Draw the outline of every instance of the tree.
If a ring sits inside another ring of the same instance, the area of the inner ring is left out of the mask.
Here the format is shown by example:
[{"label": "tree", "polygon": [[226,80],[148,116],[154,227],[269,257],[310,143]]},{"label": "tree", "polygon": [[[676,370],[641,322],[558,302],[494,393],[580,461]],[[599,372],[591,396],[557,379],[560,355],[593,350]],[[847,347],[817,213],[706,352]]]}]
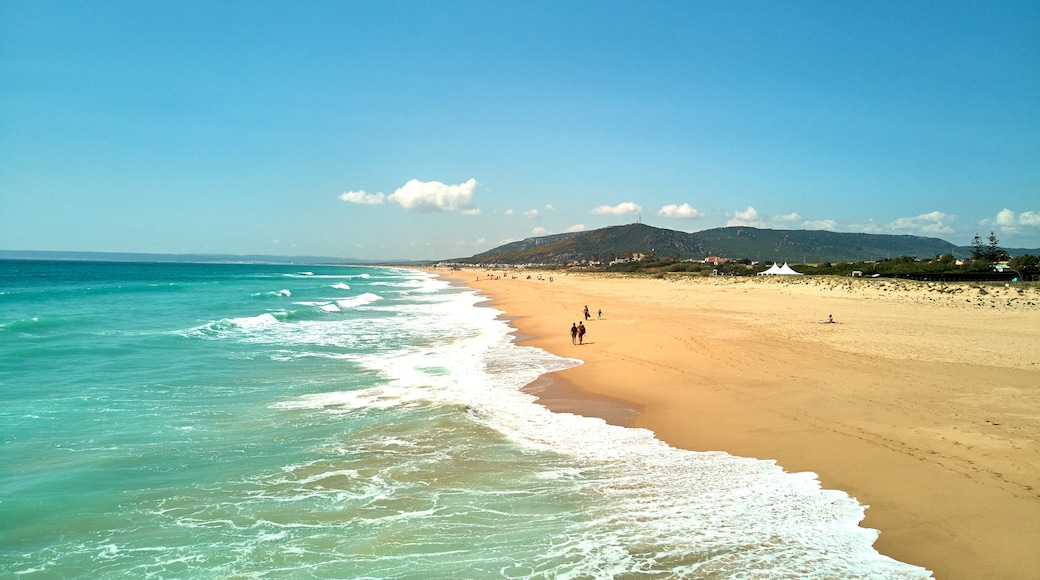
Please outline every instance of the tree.
[{"label": "tree", "polygon": [[971,242],[972,249],[971,252],[971,259],[976,260],[992,262],[1000,262],[1008,259],[1008,253],[999,247],[999,241],[992,230],[987,238],[987,242],[985,244],[977,232]]},{"label": "tree", "polygon": [[977,232],[970,243],[972,248],[970,256],[971,260],[983,260],[986,252],[985,246],[980,236]]},{"label": "tree", "polygon": [[1009,260],[1009,266],[1021,276],[1023,277],[1028,274],[1040,273],[1040,257],[1028,254],[1016,257]]},{"label": "tree", "polygon": [[988,242],[987,248],[988,260],[995,262],[1006,261],[1009,257],[1007,252],[999,247],[999,241],[992,230],[987,238]]}]

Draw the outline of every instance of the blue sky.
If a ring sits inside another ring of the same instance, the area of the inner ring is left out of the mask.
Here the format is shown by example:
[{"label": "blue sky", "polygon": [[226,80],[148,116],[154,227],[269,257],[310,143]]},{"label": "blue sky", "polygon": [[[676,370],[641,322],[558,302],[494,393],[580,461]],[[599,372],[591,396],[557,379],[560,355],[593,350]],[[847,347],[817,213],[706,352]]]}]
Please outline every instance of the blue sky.
[{"label": "blue sky", "polygon": [[1040,248],[1040,2],[393,2],[0,1],[0,249],[313,255],[366,259],[435,259],[466,256],[527,237],[636,222],[690,232],[728,225],[925,235],[967,246],[973,234],[995,232],[1004,247]]}]

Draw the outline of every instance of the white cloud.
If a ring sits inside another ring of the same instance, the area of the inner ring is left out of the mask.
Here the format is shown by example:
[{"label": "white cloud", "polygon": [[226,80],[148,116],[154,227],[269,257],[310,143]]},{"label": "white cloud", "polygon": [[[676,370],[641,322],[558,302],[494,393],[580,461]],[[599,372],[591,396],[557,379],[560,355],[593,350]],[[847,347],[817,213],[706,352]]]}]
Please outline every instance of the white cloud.
[{"label": "white cloud", "polygon": [[683,218],[688,219],[703,218],[704,214],[691,206],[687,202],[680,205],[671,204],[663,206],[657,213],[658,216],[670,218]]},{"label": "white cloud", "polygon": [[541,226],[533,228],[532,233],[536,235],[545,235],[549,233],[547,229]]},{"label": "white cloud", "polygon": [[835,220],[812,220],[803,222],[802,226],[807,229],[820,230],[837,231],[838,225]]},{"label": "white cloud", "polygon": [[545,209],[550,210],[555,210],[555,207],[551,204],[546,204]]},{"label": "white cloud", "polygon": [[523,212],[523,216],[528,219],[532,219],[537,218],[539,214],[539,210],[535,209],[530,209],[532,210],[527,210]]},{"label": "white cloud", "polygon": [[1026,211],[1019,214],[1009,209],[1005,208],[996,215],[995,220],[982,220],[981,225],[988,226],[994,223],[998,226],[1002,233],[1016,233],[1022,228],[1040,228],[1040,212],[1034,211]]},{"label": "white cloud", "polygon": [[603,205],[596,207],[589,212],[595,215],[617,215],[617,216],[634,214],[642,211],[642,208],[638,205],[632,202],[624,202],[615,206]]},{"label": "white cloud", "polygon": [[728,219],[727,226],[743,226],[763,228],[786,229],[797,227],[808,229],[818,229],[836,231],[840,225],[834,220],[805,220],[798,212],[769,216],[761,215],[754,207],[750,206],[744,211],[737,210],[731,215],[727,213]]},{"label": "white cloud", "polygon": [[1002,227],[1014,227],[1016,224],[1016,217],[1014,212],[1009,209],[1005,208],[1001,211],[997,213],[996,220],[997,224]]},{"label": "white cloud", "polygon": [[397,203],[407,210],[425,212],[430,212],[462,210],[472,210],[472,198],[474,190],[478,184],[474,178],[458,185],[448,185],[437,181],[425,182],[413,179],[387,197],[389,201]]},{"label": "white cloud", "polygon": [[564,231],[569,232],[575,232],[584,231],[586,228],[585,224],[576,224],[569,227]]},{"label": "white cloud", "polygon": [[735,211],[733,215],[727,222],[727,226],[744,226],[764,228],[768,225],[760,216],[757,210],[750,205],[745,211]]},{"label": "white cloud", "polygon": [[514,214],[514,210],[510,209],[507,209],[504,213],[504,215],[509,216],[513,215]]},{"label": "white cloud", "polygon": [[384,201],[384,194],[381,192],[371,194],[363,190],[359,190],[357,191],[351,191],[342,193],[339,197],[342,201],[356,204],[367,205],[381,205]]},{"label": "white cloud", "polygon": [[956,220],[956,216],[936,211],[916,216],[899,218],[891,222],[884,227],[888,230],[911,232],[917,234],[935,235],[953,233],[952,222]]},{"label": "white cloud", "polygon": [[472,216],[477,216],[481,215],[481,210],[478,208],[473,208],[471,209],[466,209],[459,212],[463,215]]},{"label": "white cloud", "polygon": [[1024,226],[1033,227],[1040,227],[1040,212],[1034,211],[1027,211],[1019,214],[1019,224]]}]

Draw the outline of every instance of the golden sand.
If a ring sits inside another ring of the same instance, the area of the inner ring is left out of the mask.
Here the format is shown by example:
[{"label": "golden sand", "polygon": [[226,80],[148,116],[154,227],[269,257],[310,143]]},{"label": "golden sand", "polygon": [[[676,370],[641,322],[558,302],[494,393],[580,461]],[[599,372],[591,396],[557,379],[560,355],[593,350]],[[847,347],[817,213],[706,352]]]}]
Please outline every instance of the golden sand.
[{"label": "golden sand", "polygon": [[[1040,567],[1040,292],[1035,288],[997,285],[925,283],[872,279],[793,277],[655,279],[552,273],[553,283],[522,271],[493,278],[483,269],[439,272],[479,290],[512,319],[523,343],[586,362],[532,387],[553,410],[581,413],[651,430],[672,446],[693,450],[721,450],[736,455],[775,460],[789,472],[817,472],[824,488],[841,489],[869,506],[863,525],[882,532],[875,546],[882,554],[931,569],[939,579],[1038,578]],[[583,346],[572,345],[569,330],[587,304],[592,314]],[[819,324],[831,314],[837,324]]]}]

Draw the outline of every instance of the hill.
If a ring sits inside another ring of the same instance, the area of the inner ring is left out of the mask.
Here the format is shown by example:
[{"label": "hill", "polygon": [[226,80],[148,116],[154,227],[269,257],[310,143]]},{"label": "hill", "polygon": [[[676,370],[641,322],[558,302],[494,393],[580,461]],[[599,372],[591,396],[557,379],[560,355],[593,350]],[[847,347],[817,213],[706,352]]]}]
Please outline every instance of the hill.
[{"label": "hill", "polygon": [[684,258],[701,255],[702,249],[696,237],[690,234],[646,226],[641,223],[633,223],[627,226],[616,226],[593,231],[533,238],[500,246],[462,261],[469,262],[486,262],[490,261],[515,264],[537,263],[548,264],[564,264],[578,260],[608,260],[614,257],[627,257],[634,253],[653,253],[670,256],[678,254]]},{"label": "hill", "polygon": [[[731,258],[745,258],[761,262],[811,263],[871,260],[909,256],[925,258],[948,254],[961,258],[969,256],[970,247],[955,245],[942,239],[908,235],[892,235],[836,232],[821,230],[774,230],[740,226],[718,228],[691,233],[653,227],[643,224],[631,224],[582,232],[532,238],[510,243],[470,257],[450,260],[465,263],[540,264],[558,264],[594,260],[605,262],[616,256],[627,257],[634,253],[653,254],[660,256],[678,256],[680,260],[701,258],[710,255]],[[1008,249],[1012,256],[1040,252],[1036,250]]]},{"label": "hill", "polygon": [[723,227],[697,233],[710,254],[725,257],[748,258],[757,261],[771,261],[799,263],[813,263],[827,261],[853,261],[912,256],[927,258],[948,253],[960,257],[967,257],[968,251],[942,239],[908,235],[891,235],[856,233],[844,233],[821,230],[776,230],[745,227]]},{"label": "hill", "polygon": [[642,224],[632,224],[623,226],[614,226],[591,231],[528,239],[518,242],[514,242],[468,258],[460,258],[452,261],[467,263],[542,264],[566,264],[574,261],[591,260],[609,261],[613,257],[627,257],[634,253],[655,253],[659,255],[679,255],[681,259],[703,256],[703,248],[695,235],[683,232],[652,227]]}]

